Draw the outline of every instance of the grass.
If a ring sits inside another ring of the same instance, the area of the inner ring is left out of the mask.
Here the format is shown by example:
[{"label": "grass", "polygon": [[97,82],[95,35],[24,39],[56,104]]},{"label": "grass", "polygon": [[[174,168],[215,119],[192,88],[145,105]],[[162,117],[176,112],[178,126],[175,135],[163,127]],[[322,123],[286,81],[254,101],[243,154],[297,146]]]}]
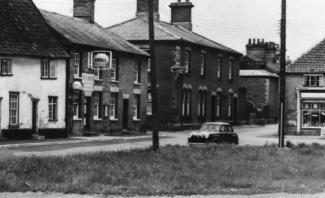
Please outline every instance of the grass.
[{"label": "grass", "polygon": [[103,152],[94,154],[78,155],[63,157],[48,157],[42,158],[34,157],[18,158],[0,163],[0,191],[36,191],[91,194],[130,195],[183,195],[206,194],[245,194],[279,192],[302,193],[308,193],[323,192],[325,185],[325,147],[314,144],[310,146],[306,145],[291,146],[291,150],[279,150],[275,146],[255,147],[242,147],[207,145],[193,145],[189,147],[169,146],[162,148],[157,154],[148,149],[116,152]]}]

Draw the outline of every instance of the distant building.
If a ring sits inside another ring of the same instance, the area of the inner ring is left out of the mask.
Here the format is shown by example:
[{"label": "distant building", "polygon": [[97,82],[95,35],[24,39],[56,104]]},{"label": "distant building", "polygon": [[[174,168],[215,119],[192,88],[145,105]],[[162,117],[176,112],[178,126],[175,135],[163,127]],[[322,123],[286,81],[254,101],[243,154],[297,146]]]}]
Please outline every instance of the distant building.
[{"label": "distant building", "polygon": [[53,34],[40,13],[31,0],[0,0],[0,6],[2,10],[0,13],[0,23],[2,28],[0,30],[0,129],[2,136],[10,138],[31,138],[32,134],[43,135],[47,137],[67,137],[66,112],[66,69],[69,56],[64,50],[59,41]]},{"label": "distant building", "polygon": [[324,40],[304,54],[294,62],[287,66],[286,73],[286,113],[285,111],[286,119],[286,134],[310,135],[320,135],[321,129],[325,127],[325,86],[324,82],[325,66],[325,40]]},{"label": "distant building", "polygon": [[[114,33],[111,32],[94,23],[95,4],[95,0],[74,0],[74,17],[70,17],[55,13],[46,11],[40,11],[46,20],[63,44],[65,49],[71,57],[67,71],[68,79],[68,84],[67,88],[69,117],[67,119],[69,130],[76,134],[81,132],[88,133],[93,133],[119,131],[144,131],[146,122],[147,73],[147,61],[148,57],[146,53]],[[103,69],[95,67],[97,63],[106,65],[111,63],[111,70]]]},{"label": "distant building", "polygon": [[241,90],[245,90],[246,94],[246,110],[242,112],[240,116],[247,119],[251,123],[263,121],[266,122],[274,122],[278,120],[279,84],[279,78],[278,74],[279,70],[279,66],[277,62],[277,55],[278,45],[273,42],[264,42],[264,39],[250,39],[246,46],[247,54],[241,58],[240,65],[240,80],[239,82]]},{"label": "distant building", "polygon": [[[171,12],[171,23],[160,21],[159,16],[159,0],[154,0],[154,8],[156,49],[159,107],[158,105],[159,122],[162,128],[171,128],[197,125],[202,122],[209,121],[223,120],[233,122],[237,121],[238,105],[238,86],[240,53],[236,51],[209,39],[192,31],[192,8],[195,6],[189,1],[179,1],[170,4]],[[148,25],[148,0],[138,0],[136,17],[108,28],[144,50],[149,50]],[[150,102],[151,96],[149,87],[148,96],[148,112],[149,119],[151,113]],[[179,68],[184,68],[182,72]],[[150,76],[150,69],[148,73]]]}]

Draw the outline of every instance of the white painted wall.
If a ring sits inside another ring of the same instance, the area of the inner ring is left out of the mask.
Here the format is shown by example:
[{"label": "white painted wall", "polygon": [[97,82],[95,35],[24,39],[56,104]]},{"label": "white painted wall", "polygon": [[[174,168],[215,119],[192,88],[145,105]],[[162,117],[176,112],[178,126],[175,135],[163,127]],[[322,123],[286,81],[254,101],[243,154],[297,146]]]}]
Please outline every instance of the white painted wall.
[{"label": "white painted wall", "polygon": [[[57,59],[57,80],[45,80],[41,79],[41,73],[40,58],[20,57],[8,57],[0,56],[0,59],[12,59],[12,70],[13,76],[9,77],[4,76],[0,76],[0,97],[2,97],[1,112],[0,111],[1,119],[1,124],[0,122],[1,129],[8,129],[9,121],[9,92],[20,92],[19,101],[19,128],[24,129],[32,129],[32,98],[39,98],[38,109],[38,119],[37,117],[38,128],[45,129],[43,128],[48,128],[52,129],[65,127],[65,116],[66,84],[65,86],[66,78],[66,61],[63,59]],[[48,122],[48,96],[54,96],[58,97],[58,122]]]}]

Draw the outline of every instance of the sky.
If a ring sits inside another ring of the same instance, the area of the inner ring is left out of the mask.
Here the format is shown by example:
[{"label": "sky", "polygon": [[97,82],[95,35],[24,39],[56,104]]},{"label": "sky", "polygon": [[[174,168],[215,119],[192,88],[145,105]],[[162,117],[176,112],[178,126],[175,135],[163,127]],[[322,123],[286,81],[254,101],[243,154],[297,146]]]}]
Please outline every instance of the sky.
[{"label": "sky", "polygon": [[[263,38],[267,41],[272,41],[279,43],[280,35],[281,0],[191,0],[195,7],[193,9],[193,31],[201,34],[217,42],[225,45],[245,54],[245,46],[250,38]],[[287,0],[287,55],[293,61],[325,38],[325,0]],[[124,21],[134,17],[136,10],[136,0],[96,0],[95,11],[95,19],[98,24],[107,27]],[[33,0],[38,8],[72,16],[73,10],[73,0]],[[160,12],[161,20],[170,22],[170,9],[168,6],[171,2],[175,2],[178,0],[160,0]]]}]

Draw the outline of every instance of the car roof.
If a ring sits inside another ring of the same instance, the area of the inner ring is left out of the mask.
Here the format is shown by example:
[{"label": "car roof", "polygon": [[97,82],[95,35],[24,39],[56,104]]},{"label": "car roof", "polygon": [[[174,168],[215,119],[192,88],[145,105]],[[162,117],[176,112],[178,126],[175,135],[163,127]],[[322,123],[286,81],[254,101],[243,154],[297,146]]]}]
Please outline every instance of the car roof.
[{"label": "car roof", "polygon": [[231,125],[229,123],[223,122],[208,122],[203,124],[214,125]]}]

